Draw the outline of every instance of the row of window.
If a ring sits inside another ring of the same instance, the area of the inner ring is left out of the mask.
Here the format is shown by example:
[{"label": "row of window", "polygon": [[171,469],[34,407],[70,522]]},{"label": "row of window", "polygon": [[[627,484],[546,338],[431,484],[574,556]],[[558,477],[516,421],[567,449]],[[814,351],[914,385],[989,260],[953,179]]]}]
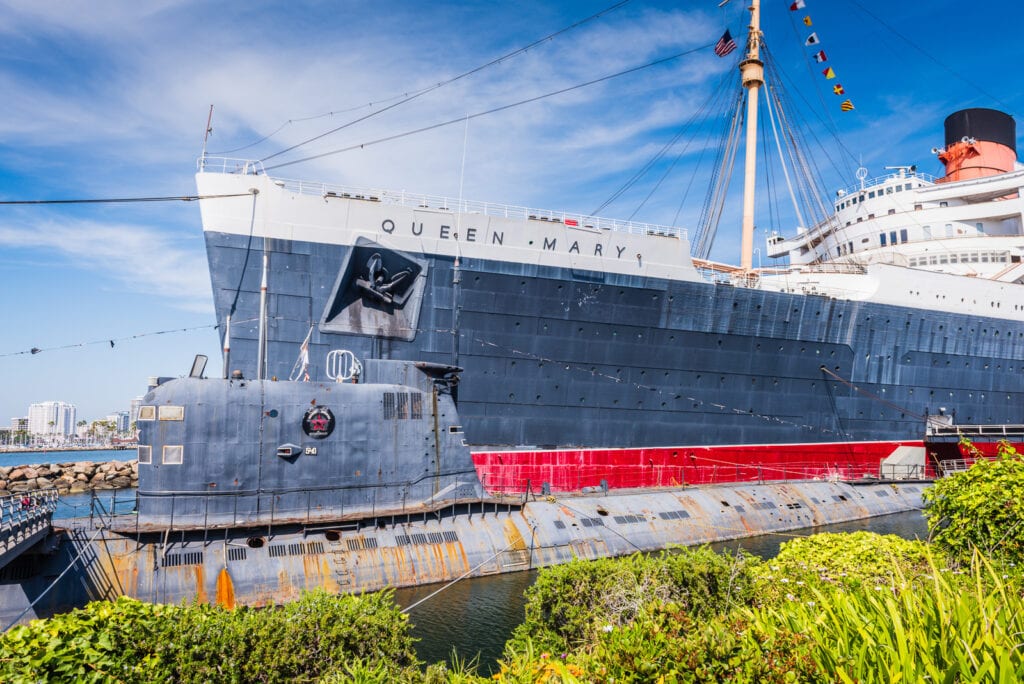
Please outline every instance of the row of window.
[{"label": "row of window", "polygon": [[[165,465],[181,465],[183,462],[183,445],[164,445],[162,448],[161,459],[161,463]],[[138,445],[138,464],[152,464],[152,446],[146,445]]]},{"label": "row of window", "polygon": [[166,421],[182,421],[184,417],[184,406],[179,406],[166,405],[162,406],[140,406],[137,421],[151,421],[155,420]]},{"label": "row of window", "polygon": [[956,254],[941,254],[917,257],[911,257],[908,262],[911,267],[931,265],[977,263],[1006,263],[1010,261],[1010,254],[1006,252],[999,252],[975,251]]},{"label": "row of window", "polygon": [[911,183],[907,183],[902,185],[896,185],[869,191],[866,194],[863,192],[835,205],[836,211],[838,211],[876,197],[880,197],[886,194],[891,194],[901,192],[905,190],[909,191],[915,186]]}]

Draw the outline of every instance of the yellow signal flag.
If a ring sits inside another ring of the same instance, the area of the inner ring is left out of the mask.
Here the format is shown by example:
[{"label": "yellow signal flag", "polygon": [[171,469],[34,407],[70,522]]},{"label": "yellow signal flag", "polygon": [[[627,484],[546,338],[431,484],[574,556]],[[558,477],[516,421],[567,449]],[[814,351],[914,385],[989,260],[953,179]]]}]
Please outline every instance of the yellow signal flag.
[{"label": "yellow signal flag", "polygon": [[851,100],[848,99],[840,104],[841,111],[846,112],[854,110],[854,106]]},{"label": "yellow signal flag", "polygon": [[836,73],[832,67],[828,67],[822,71],[826,79],[832,79],[836,78]]},{"label": "yellow signal flag", "polygon": [[837,84],[833,86],[833,90],[836,95],[841,95],[845,93],[843,86],[841,84]]},{"label": "yellow signal flag", "polygon": [[803,23],[807,26],[812,26],[812,21],[810,17],[811,16],[805,16],[803,19]]}]

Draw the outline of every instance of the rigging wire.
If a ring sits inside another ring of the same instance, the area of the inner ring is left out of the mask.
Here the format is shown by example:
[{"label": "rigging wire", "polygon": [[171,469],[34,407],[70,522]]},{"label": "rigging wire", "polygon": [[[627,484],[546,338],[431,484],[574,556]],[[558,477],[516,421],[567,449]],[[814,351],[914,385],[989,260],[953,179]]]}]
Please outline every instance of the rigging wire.
[{"label": "rigging wire", "polygon": [[856,0],[849,0],[851,4],[859,9],[903,41],[933,62],[968,85],[974,88],[980,93],[991,99],[1005,109],[1011,109],[1008,104],[996,96],[991,94],[981,87],[947,65],[935,57],[866,8]]},{"label": "rigging wire", "polygon": [[363,149],[370,146],[437,129],[457,123],[464,123],[468,120],[478,118],[580,89],[672,61],[710,48],[714,44],[707,44],[612,74],[601,77],[585,82],[487,110],[462,116],[442,122],[338,149],[265,167],[264,172],[292,165],[358,149]]},{"label": "rigging wire", "polygon": [[0,205],[12,206],[17,205],[51,205],[74,204],[106,204],[129,203],[164,202],[176,201],[189,202],[211,199],[219,199],[249,196],[253,193],[242,193],[211,195],[194,195],[153,197],[119,198],[61,199],[37,200],[10,200],[0,201]]},{"label": "rigging wire", "polygon": [[[610,197],[590,214],[597,215],[630,189],[659,161],[672,149],[692,125],[697,121],[702,119],[710,104],[720,96],[720,90],[724,81],[730,73],[725,71],[723,78],[704,101],[681,127],[677,133],[637,172],[613,193]],[[632,213],[629,217],[631,221],[645,205],[666,179],[691,146],[694,138],[690,137],[680,152],[673,160],[666,171],[662,175],[648,194]]]},{"label": "rigging wire", "polygon": [[63,350],[101,344],[108,345],[113,348],[116,343],[152,336],[208,329],[218,329],[218,324],[206,325],[172,329],[141,333],[120,337],[108,338],[85,342],[81,342],[49,347],[32,347],[31,349],[14,352],[0,353],[0,358],[24,355],[35,355],[43,352]]},{"label": "rigging wire", "polygon": [[[524,53],[541,44],[552,40],[556,37],[572,30],[604,15],[612,12],[627,4],[631,0],[622,0],[613,5],[555,32],[482,65],[451,78],[413,93],[396,102],[381,109],[353,120],[345,124],[274,153],[260,160],[264,162],[308,144],[406,103],[419,97]],[[307,161],[308,158],[299,161]]]}]

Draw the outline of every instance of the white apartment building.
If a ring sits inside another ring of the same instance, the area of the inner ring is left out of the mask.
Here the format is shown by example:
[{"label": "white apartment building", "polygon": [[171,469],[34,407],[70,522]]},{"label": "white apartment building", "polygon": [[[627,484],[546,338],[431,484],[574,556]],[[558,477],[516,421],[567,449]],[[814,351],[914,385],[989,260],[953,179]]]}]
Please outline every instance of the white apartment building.
[{"label": "white apartment building", "polygon": [[58,435],[66,437],[73,435],[76,427],[76,417],[77,411],[74,405],[58,401],[50,401],[29,405],[28,430],[32,435]]}]

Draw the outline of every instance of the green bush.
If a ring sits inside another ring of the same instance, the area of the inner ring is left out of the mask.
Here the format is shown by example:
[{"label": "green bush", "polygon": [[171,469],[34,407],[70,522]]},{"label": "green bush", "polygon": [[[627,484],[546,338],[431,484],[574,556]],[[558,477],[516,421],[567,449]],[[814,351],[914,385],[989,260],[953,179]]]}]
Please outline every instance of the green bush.
[{"label": "green bush", "polygon": [[817,586],[811,600],[793,600],[740,611],[756,629],[773,636],[804,635],[814,647],[808,653],[828,681],[872,683],[907,682],[1018,682],[1024,680],[1024,654],[1019,646],[1024,629],[1024,603],[1019,576],[1004,575],[980,556],[975,555],[965,581],[945,568],[932,566],[925,582],[910,583],[896,571],[893,587],[861,585],[855,588],[838,584],[823,583]]},{"label": "green bush", "polygon": [[[999,447],[998,456],[993,460],[980,458],[967,470],[938,480],[922,494],[926,504],[925,512],[932,538],[935,543],[961,557],[970,557],[973,549],[978,548],[988,557],[1016,563],[1024,561],[1024,457],[1004,441]],[[974,448],[966,442],[966,448]]]},{"label": "green bush", "polygon": [[944,562],[943,554],[929,549],[927,542],[907,539],[896,536],[863,531],[851,533],[822,533],[796,539],[783,543],[777,556],[761,565],[751,569],[757,583],[757,595],[760,602],[778,602],[810,595],[816,586],[822,583],[842,585],[851,588],[882,586],[891,586],[897,576],[911,578],[930,572],[929,554],[936,554],[940,563]]},{"label": "green bush", "polygon": [[509,644],[513,651],[522,651],[527,645],[542,652],[562,653],[592,642],[608,626],[628,625],[651,604],[672,602],[689,614],[698,617],[723,612],[731,605],[750,601],[753,595],[752,582],[747,568],[760,562],[755,557],[744,554],[735,557],[718,554],[706,547],[692,549],[679,549],[652,556],[640,554],[618,559],[580,560],[545,569],[528,590],[524,621],[514,632]]},{"label": "green bush", "polygon": [[314,590],[295,602],[276,608],[227,610],[207,605],[173,607],[147,604],[123,597],[114,602],[94,602],[82,609],[12,629],[0,639],[0,680],[15,682],[59,681],[132,682],[170,681],[179,682],[312,682],[333,671],[366,667],[388,673],[390,679],[419,665],[405,615],[398,610],[390,593],[334,596]]}]

